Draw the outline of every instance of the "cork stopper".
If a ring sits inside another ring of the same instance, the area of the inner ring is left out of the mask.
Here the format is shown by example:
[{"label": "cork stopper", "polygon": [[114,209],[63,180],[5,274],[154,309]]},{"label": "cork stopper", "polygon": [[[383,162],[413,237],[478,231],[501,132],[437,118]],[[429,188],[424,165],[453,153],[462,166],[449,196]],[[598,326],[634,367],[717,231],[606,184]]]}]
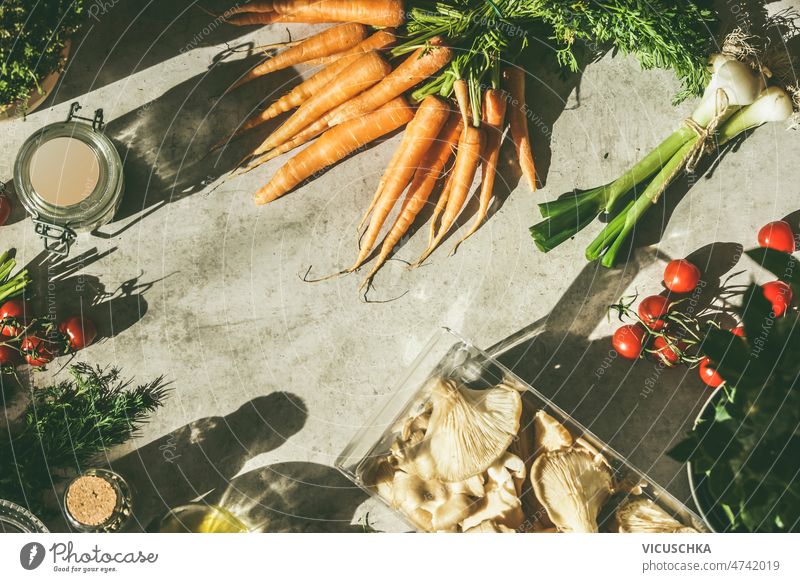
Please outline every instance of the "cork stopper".
[{"label": "cork stopper", "polygon": [[76,521],[87,526],[99,526],[111,518],[117,506],[118,496],[116,489],[105,479],[97,476],[86,475],[77,478],[72,483],[66,493],[66,508]]}]

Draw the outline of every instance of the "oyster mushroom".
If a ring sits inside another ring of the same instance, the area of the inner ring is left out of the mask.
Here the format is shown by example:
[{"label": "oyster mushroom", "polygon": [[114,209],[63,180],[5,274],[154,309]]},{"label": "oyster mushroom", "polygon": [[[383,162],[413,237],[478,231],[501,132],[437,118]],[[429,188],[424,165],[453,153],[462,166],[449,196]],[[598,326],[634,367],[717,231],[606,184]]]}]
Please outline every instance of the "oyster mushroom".
[{"label": "oyster mushroom", "polygon": [[405,446],[399,453],[401,469],[427,480],[439,480],[449,482],[461,481],[485,471],[507,450],[518,430],[522,407],[521,396],[516,390],[501,386],[485,390],[472,390],[448,380],[438,379],[431,390],[432,411],[424,438],[421,442]]},{"label": "oyster mushroom", "polygon": [[371,460],[362,474],[362,480],[365,486],[372,489],[390,503],[393,499],[393,489],[394,475],[395,471],[389,457],[382,457]]},{"label": "oyster mushroom", "polygon": [[456,531],[458,524],[474,510],[476,499],[484,495],[483,479],[479,475],[458,483],[447,483],[436,480],[425,480],[416,475],[409,474],[398,470],[394,475],[392,505],[406,514],[416,525],[428,531]]},{"label": "oyster mushroom", "polygon": [[536,454],[570,447],[573,443],[573,438],[570,432],[559,422],[549,414],[543,410],[539,410],[535,415],[533,420],[535,435],[535,440],[534,442]]},{"label": "oyster mushroom", "polygon": [[461,525],[463,530],[469,530],[479,526],[484,522],[490,521],[496,525],[515,530],[523,524],[525,517],[519,496],[521,487],[526,475],[525,463],[518,456],[507,453],[488,469],[485,490],[485,495],[473,509],[473,513],[464,519]]},{"label": "oyster mushroom", "polygon": [[696,529],[683,525],[652,501],[648,499],[637,499],[626,502],[617,509],[616,516],[619,533],[698,533]]},{"label": "oyster mushroom", "polygon": [[408,458],[407,452],[415,449],[413,448],[424,440],[425,434],[422,430],[417,430],[409,434],[404,438],[401,434],[390,447],[390,456],[391,462],[398,466],[407,462]]},{"label": "oyster mushroom", "polygon": [[496,523],[490,520],[486,520],[468,529],[463,530],[464,533],[514,533],[515,530]]},{"label": "oyster mushroom", "polygon": [[546,452],[539,456],[534,463],[531,470],[531,480],[535,495],[547,512],[550,519],[559,530],[566,532],[583,532],[590,533],[598,531],[597,517],[601,508],[613,491],[613,481],[611,473],[605,465],[583,450],[572,448]]},{"label": "oyster mushroom", "polygon": [[432,530],[438,532],[457,532],[459,523],[467,517],[474,508],[476,501],[468,496],[459,494],[453,496],[444,504],[438,507],[434,512],[432,522]]},{"label": "oyster mushroom", "polygon": [[575,449],[584,450],[592,456],[594,460],[605,465],[611,470],[611,465],[603,454],[593,445],[584,438],[580,437],[575,440]]},{"label": "oyster mushroom", "polygon": [[432,411],[432,403],[428,400],[420,413],[407,419],[404,424],[401,433],[401,437],[403,441],[408,441],[411,437],[411,435],[421,431],[423,434],[427,429]]}]

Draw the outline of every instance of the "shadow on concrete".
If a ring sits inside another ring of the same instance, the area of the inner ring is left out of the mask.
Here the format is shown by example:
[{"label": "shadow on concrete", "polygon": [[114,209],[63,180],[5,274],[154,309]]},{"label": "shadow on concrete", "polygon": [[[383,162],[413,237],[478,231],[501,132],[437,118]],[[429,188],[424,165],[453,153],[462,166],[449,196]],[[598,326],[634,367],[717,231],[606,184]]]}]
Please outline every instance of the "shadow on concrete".
[{"label": "shadow on concrete", "polygon": [[[239,124],[288,89],[298,79],[293,68],[269,76],[265,81],[272,90],[266,92],[263,84],[257,81],[237,89],[235,93],[220,100],[216,99],[225,89],[258,61],[258,57],[251,55],[228,62],[222,60],[212,64],[207,71],[175,86],[158,98],[108,123],[105,131],[114,141],[123,158],[126,178],[126,193],[114,222],[102,229],[101,237],[110,238],[120,235],[118,222],[138,214],[141,218],[168,204],[188,197],[206,188],[209,184],[235,167],[242,158],[259,144],[282,118],[275,119],[251,131],[225,148],[212,152],[212,146],[235,131]],[[124,226],[123,230],[131,227],[134,221]]]},{"label": "shadow on concrete", "polygon": [[[210,499],[229,488],[248,460],[277,448],[304,426],[307,416],[305,403],[293,394],[282,391],[252,399],[229,415],[200,418],[112,462],[111,466],[128,480],[137,493],[134,515],[139,528],[157,529],[157,521],[171,509],[198,499]],[[248,495],[255,497],[262,492],[247,491]]]},{"label": "shadow on concrete", "polygon": [[206,498],[209,502],[231,509],[252,527],[253,531],[270,532],[364,532],[364,526],[351,523],[357,508],[367,499],[367,495],[334,468],[321,464],[301,462],[285,462],[271,465],[246,473],[231,480],[224,492],[216,491]]},{"label": "shadow on concrete", "polygon": [[[71,51],[64,73],[55,89],[43,106],[49,107],[71,100],[116,82],[192,50],[232,41],[252,30],[228,25],[200,9],[201,2],[194,0],[189,2],[178,0],[116,0],[112,2],[94,2],[85,7],[86,21],[83,32],[73,40]],[[202,6],[218,15],[232,4],[223,0],[203,0]],[[90,110],[104,105],[100,103],[82,103]],[[126,90],[141,90],[135,84]]]},{"label": "shadow on concrete", "polygon": [[651,263],[655,256],[654,251],[642,250],[623,269],[609,270],[592,263],[587,264],[549,315],[535,322],[493,347],[490,351],[501,354],[499,360],[580,423],[684,502],[691,500],[682,465],[665,456],[669,448],[687,430],[708,395],[694,371],[686,368],[669,369],[651,360],[630,361],[619,357],[612,348],[609,337],[591,338],[592,332],[606,317],[608,306],[617,302],[633,280],[641,264]]},{"label": "shadow on concrete", "polygon": [[74,315],[85,315],[95,323],[98,333],[97,341],[112,338],[133,326],[147,313],[148,305],[144,295],[159,281],[143,281],[144,274],[140,274],[124,282],[115,289],[108,289],[99,277],[81,271],[115,252],[116,246],[101,253],[95,248],[73,257],[61,258],[43,251],[26,265],[34,281],[28,289],[31,311],[35,317],[48,317],[57,322]]}]

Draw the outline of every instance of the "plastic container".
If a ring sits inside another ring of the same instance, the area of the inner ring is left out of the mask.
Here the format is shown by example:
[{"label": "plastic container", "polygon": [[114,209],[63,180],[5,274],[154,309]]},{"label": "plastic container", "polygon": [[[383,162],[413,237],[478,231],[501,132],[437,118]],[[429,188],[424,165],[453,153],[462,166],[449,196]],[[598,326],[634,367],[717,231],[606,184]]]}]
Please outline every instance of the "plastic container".
[{"label": "plastic container", "polygon": [[[601,532],[615,531],[615,509],[628,498],[648,498],[682,524],[701,532],[708,531],[700,518],[666,491],[629,463],[619,454],[488,354],[472,345],[449,330],[443,330],[434,336],[415,361],[403,375],[385,403],[352,439],[336,461],[337,468],[359,487],[391,507],[391,500],[383,498],[375,488],[368,486],[365,473],[375,466],[375,461],[386,456],[408,418],[419,413],[430,398],[431,380],[440,377],[456,380],[471,389],[486,389],[502,383],[514,385],[522,391],[523,412],[520,421],[520,434],[532,428],[533,414],[542,409],[565,426],[575,438],[580,437],[604,456],[610,466],[619,490],[604,505],[598,517],[598,525]],[[526,471],[521,498],[525,517],[523,526],[515,529],[519,531],[536,531],[535,522],[540,521],[534,513],[542,511],[535,500],[529,478],[533,457],[516,450],[525,462]],[[412,529],[421,530],[409,516],[395,510],[399,518]]]},{"label": "plastic container", "polygon": [[[112,141],[103,133],[104,125],[102,109],[98,109],[92,118],[78,116],[77,112],[81,109],[77,103],[73,103],[66,121],[50,124],[37,131],[24,142],[16,158],[14,169],[14,184],[17,195],[33,220],[36,231],[44,241],[46,249],[58,255],[66,255],[78,233],[92,231],[111,221],[121,202],[124,191],[124,178],[122,161]],[[88,163],[86,172],[75,166],[78,160]],[[61,196],[55,197],[51,190],[61,188]]]}]

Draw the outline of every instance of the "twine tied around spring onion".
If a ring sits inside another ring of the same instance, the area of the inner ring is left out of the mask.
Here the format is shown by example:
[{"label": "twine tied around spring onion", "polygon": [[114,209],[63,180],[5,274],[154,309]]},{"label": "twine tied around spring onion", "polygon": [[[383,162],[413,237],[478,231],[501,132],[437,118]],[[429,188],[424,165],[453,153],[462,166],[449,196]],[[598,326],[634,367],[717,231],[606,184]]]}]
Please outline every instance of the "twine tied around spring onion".
[{"label": "twine tied around spring onion", "polygon": [[704,155],[715,151],[716,147],[715,134],[719,125],[725,117],[729,104],[729,99],[726,92],[720,87],[715,94],[715,113],[705,128],[689,117],[684,120],[684,124],[697,134],[697,139],[682,160],[664,182],[652,198],[652,203],[656,204],[663,193],[683,169],[692,174]]}]

